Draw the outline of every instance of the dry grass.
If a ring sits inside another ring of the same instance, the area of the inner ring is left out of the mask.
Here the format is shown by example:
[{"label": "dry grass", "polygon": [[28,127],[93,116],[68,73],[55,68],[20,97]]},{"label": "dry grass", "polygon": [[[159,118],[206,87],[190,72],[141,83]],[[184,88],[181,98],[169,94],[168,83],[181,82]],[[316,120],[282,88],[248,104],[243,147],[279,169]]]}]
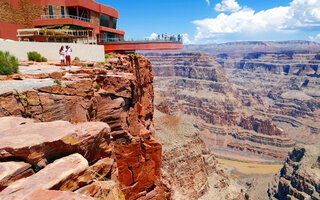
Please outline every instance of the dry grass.
[{"label": "dry grass", "polygon": [[[229,160],[225,159],[217,158],[218,162],[222,164],[227,166],[232,167],[238,172],[245,175],[260,174],[274,174],[278,172],[283,166],[282,164],[265,164],[250,162],[242,162]],[[237,176],[238,178],[238,175],[234,175]]]}]

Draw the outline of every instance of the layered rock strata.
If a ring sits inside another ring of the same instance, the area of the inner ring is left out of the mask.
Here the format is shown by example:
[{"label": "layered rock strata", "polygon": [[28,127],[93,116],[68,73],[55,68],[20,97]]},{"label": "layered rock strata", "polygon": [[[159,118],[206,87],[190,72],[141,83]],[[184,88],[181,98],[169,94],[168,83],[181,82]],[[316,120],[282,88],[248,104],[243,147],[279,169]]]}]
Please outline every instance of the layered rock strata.
[{"label": "layered rock strata", "polygon": [[232,53],[222,56],[216,56],[215,58],[225,69],[229,78],[236,86],[238,95],[247,100],[244,105],[249,109],[253,110],[271,118],[276,124],[279,127],[287,133],[290,138],[302,143],[319,145],[320,137],[320,132],[319,119],[320,115],[319,72],[319,53],[307,51],[293,51],[282,52],[259,52],[247,54],[240,56]]},{"label": "layered rock strata", "polygon": [[155,84],[156,95],[163,99],[156,104],[156,108],[164,112],[177,116],[184,114],[191,116],[192,124],[201,131],[200,135],[204,140],[209,149],[214,151],[217,155],[231,158],[255,160],[266,159],[270,159],[283,160],[294,145],[293,141],[286,137],[284,133],[274,125],[270,118],[266,116],[259,117],[255,116],[257,112],[251,113],[244,104],[261,104],[254,99],[250,100],[239,95],[236,90],[226,77],[224,71],[221,66],[210,58],[210,56],[204,53],[192,52],[194,53],[147,53],[146,56],[151,60],[155,77]]},{"label": "layered rock strata", "polygon": [[[8,185],[0,194],[5,196],[9,193],[14,196],[29,191],[28,189],[14,190],[21,183],[26,183],[30,180],[37,180],[40,175],[61,159],[65,159],[76,152],[84,162],[83,168],[70,178],[64,177],[62,182],[56,182],[52,186],[48,185],[40,190],[60,189],[73,191],[96,180],[101,181],[101,177],[108,179],[113,179],[121,190],[114,190],[124,194],[126,199],[164,199],[164,187],[161,181],[160,171],[161,163],[161,144],[154,139],[153,116],[153,76],[150,61],[141,56],[131,55],[129,56],[115,56],[109,59],[105,65],[99,68],[79,68],[59,73],[60,81],[54,81],[59,84],[26,90],[15,90],[9,87],[7,92],[0,94],[0,117],[19,116],[35,119],[34,120],[20,118],[11,120],[4,118],[8,122],[1,129],[0,133],[7,142],[1,141],[0,162],[15,161],[23,161],[32,165],[33,169],[37,173],[25,179]],[[37,77],[34,75],[30,76],[23,74],[21,80],[17,81],[17,86]],[[16,139],[25,137],[26,143]],[[57,177],[64,172],[57,169]],[[6,79],[0,84],[7,84]],[[92,176],[91,171],[97,174]],[[64,170],[70,170],[67,166]],[[114,191],[111,187],[108,191]],[[42,74],[41,79],[45,78]]]},{"label": "layered rock strata", "polygon": [[297,145],[287,158],[285,163],[276,182],[270,186],[268,192],[270,199],[311,199],[313,200],[320,199],[320,151],[319,147],[312,146],[308,145]]},{"label": "layered rock strata", "polygon": [[201,199],[237,199],[239,200],[245,198],[241,193],[241,187],[234,182],[219,166],[214,156],[207,148],[205,144],[199,136],[199,130],[193,127],[192,123],[188,122],[188,117],[184,116],[178,117],[169,115],[156,110],[155,113],[155,118],[156,138],[160,141],[163,146],[163,157],[162,168],[164,180],[169,183],[172,191],[173,191],[172,198],[177,200],[188,199],[192,200]]}]

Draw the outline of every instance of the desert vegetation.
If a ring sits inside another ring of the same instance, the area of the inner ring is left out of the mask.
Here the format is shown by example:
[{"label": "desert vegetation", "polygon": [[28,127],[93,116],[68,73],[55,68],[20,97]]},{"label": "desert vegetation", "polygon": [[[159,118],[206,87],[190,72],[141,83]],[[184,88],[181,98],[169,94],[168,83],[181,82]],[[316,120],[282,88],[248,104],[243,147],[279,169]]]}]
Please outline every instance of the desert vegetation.
[{"label": "desert vegetation", "polygon": [[12,55],[9,52],[5,51],[7,52],[0,51],[0,75],[10,75],[16,73],[18,73],[19,67],[17,66],[19,66],[17,58]]}]

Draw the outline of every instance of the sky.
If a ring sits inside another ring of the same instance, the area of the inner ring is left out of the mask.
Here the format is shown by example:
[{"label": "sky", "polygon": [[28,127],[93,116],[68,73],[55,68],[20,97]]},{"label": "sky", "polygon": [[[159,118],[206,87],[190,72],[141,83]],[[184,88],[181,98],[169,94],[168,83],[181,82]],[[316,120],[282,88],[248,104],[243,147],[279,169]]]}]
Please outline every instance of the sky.
[{"label": "sky", "polygon": [[98,2],[113,7],[119,11],[118,29],[126,31],[126,38],[142,39],[156,35],[166,33],[170,35],[184,34],[184,44],[199,44],[220,43],[237,41],[270,40],[276,41],[285,40],[308,40],[320,42],[320,0],[159,0],[95,0]]}]

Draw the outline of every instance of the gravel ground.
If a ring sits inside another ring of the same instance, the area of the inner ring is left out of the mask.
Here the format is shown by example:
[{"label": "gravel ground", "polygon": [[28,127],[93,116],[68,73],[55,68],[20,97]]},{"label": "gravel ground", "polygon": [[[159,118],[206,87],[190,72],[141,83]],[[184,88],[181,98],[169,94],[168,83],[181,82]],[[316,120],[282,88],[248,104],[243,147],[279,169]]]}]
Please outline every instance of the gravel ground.
[{"label": "gravel ground", "polygon": [[25,80],[15,80],[1,81],[0,84],[0,94],[7,92],[12,91],[15,89],[16,89],[20,92],[26,90],[33,90],[33,88],[36,88],[50,86],[54,85],[54,83],[52,79],[29,79]]}]

